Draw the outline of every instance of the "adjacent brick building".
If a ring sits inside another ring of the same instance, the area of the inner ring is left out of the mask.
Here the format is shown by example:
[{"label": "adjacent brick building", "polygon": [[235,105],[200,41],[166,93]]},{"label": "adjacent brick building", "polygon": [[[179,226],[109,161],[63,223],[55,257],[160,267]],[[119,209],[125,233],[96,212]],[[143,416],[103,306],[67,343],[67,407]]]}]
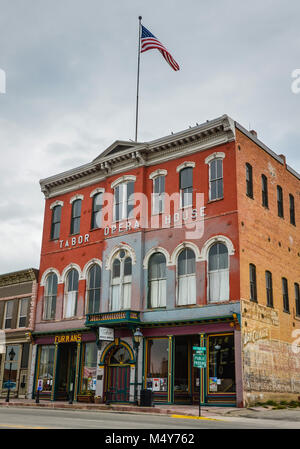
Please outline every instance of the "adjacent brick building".
[{"label": "adjacent brick building", "polygon": [[[229,117],[224,116],[181,132],[146,143],[117,141],[88,164],[40,181],[46,200],[34,339],[35,377],[33,394],[41,384],[42,396],[53,400],[67,398],[71,393],[75,399],[96,394],[104,400],[133,402],[136,398],[135,386],[152,389],[156,403],[196,403],[200,398],[202,403],[240,405],[276,395],[294,397],[299,395],[299,357],[295,343],[295,331],[300,333],[299,286],[300,279],[299,213],[299,175],[286,165],[284,156],[278,156],[257,139],[254,132],[249,132]],[[206,347],[206,368],[193,367],[194,347]],[[138,350],[133,343],[133,335],[138,327],[144,336]],[[283,370],[279,358],[290,367]]]},{"label": "adjacent brick building", "polygon": [[32,343],[32,332],[34,327],[35,311],[37,288],[38,270],[32,268],[11,273],[0,275],[0,342],[1,346],[0,357],[0,397],[6,396],[9,387],[10,355],[12,349],[14,354],[11,367],[11,376],[10,391],[11,397],[25,398],[30,397],[32,390],[32,382],[30,382]]}]

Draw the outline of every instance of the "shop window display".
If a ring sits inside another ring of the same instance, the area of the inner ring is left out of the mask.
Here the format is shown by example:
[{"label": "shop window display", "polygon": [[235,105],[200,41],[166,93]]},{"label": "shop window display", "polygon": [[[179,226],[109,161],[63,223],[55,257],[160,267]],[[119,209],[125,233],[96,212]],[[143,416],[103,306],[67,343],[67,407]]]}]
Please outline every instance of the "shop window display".
[{"label": "shop window display", "polygon": [[225,335],[219,336],[209,336],[209,379],[208,390],[209,394],[214,393],[235,393],[235,370],[234,347],[234,335]]},{"label": "shop window display", "polygon": [[168,389],[168,346],[169,344],[168,339],[161,338],[163,339],[149,339],[147,343],[147,383],[146,388],[151,389],[155,393],[167,393]]}]

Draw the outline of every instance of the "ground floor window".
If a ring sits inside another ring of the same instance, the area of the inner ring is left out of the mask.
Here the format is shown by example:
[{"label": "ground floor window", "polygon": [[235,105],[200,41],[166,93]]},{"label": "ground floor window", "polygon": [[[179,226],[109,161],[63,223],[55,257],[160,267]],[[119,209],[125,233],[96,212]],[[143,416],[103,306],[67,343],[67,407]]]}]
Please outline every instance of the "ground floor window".
[{"label": "ground floor window", "polygon": [[42,381],[42,391],[46,392],[51,391],[53,382],[53,376],[55,345],[46,345],[41,347],[40,352],[40,359],[38,379]]},{"label": "ground floor window", "polygon": [[168,387],[168,366],[169,342],[168,338],[154,338],[147,340],[147,362],[146,366],[147,388],[152,389],[153,393],[158,394],[163,397],[167,397]]},{"label": "ground floor window", "polygon": [[[6,348],[4,367],[3,381],[2,388],[8,388],[9,380],[10,378],[10,387],[11,391],[16,389],[18,369],[19,363],[20,349],[20,345],[7,345]],[[10,354],[12,348],[15,354],[12,362],[10,362]]]},{"label": "ground floor window", "polygon": [[235,392],[235,366],[234,343],[234,336],[233,335],[216,335],[208,336],[209,365],[208,388],[208,393],[231,393]]},{"label": "ground floor window", "polygon": [[95,342],[90,343],[86,343],[84,346],[83,357],[83,366],[81,386],[81,392],[94,391],[96,390],[96,382],[97,360],[97,347]]}]

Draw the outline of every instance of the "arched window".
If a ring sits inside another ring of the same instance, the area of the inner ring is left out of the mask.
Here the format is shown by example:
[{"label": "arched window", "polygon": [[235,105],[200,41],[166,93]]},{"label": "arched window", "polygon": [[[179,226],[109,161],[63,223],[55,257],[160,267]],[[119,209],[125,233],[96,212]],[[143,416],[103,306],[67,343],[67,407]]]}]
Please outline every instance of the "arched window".
[{"label": "arched window", "polygon": [[43,319],[46,320],[55,319],[56,307],[57,289],[57,285],[58,281],[57,276],[55,273],[51,273],[47,276],[45,285],[44,304]]},{"label": "arched window", "polygon": [[218,301],[222,301],[229,300],[229,267],[228,250],[226,246],[222,243],[217,243],[210,247],[208,258],[208,272],[209,294],[209,301],[213,302]]},{"label": "arched window", "polygon": [[64,313],[64,317],[67,318],[71,317],[76,316],[77,308],[78,287],[79,277],[78,273],[76,269],[71,269],[68,274],[66,279],[65,290]]},{"label": "arched window", "polygon": [[112,265],[111,280],[111,310],[114,311],[121,310],[130,309],[131,301],[131,293],[132,271],[132,261],[125,250],[121,250],[117,255],[114,260]]},{"label": "arched window", "polygon": [[178,260],[178,268],[177,266],[178,274],[178,294],[177,305],[183,305],[196,304],[196,274],[195,255],[193,251],[189,248],[185,248],[179,255]]},{"label": "arched window", "polygon": [[87,299],[87,313],[96,313],[100,312],[100,298],[101,276],[101,269],[98,264],[94,264],[89,270],[88,278]]},{"label": "arched window", "polygon": [[163,254],[158,252],[158,253],[153,254],[150,258],[148,266],[148,299],[149,307],[153,308],[166,306],[166,260]]}]

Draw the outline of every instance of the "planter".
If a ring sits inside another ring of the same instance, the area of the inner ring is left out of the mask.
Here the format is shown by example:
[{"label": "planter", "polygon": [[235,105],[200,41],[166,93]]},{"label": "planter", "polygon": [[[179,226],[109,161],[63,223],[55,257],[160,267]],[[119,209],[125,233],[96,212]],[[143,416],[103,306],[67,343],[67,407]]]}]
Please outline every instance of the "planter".
[{"label": "planter", "polygon": [[102,402],[102,397],[100,396],[94,398],[94,403],[97,404],[101,404]]},{"label": "planter", "polygon": [[94,403],[94,397],[91,395],[79,395],[81,394],[77,395],[77,400],[78,402],[89,403]]}]

